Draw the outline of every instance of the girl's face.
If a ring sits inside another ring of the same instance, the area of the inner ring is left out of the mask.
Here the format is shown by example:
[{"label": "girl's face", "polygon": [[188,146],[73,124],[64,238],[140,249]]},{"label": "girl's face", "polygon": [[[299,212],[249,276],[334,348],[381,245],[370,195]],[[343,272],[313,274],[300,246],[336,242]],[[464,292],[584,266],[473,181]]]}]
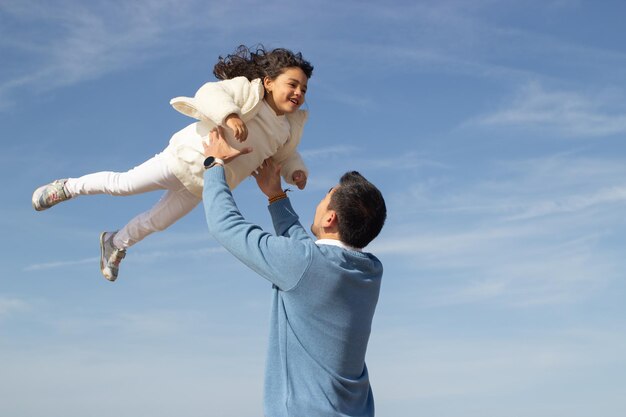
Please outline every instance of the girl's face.
[{"label": "girl's face", "polygon": [[265,99],[277,115],[282,115],[295,112],[304,103],[308,80],[304,72],[299,67],[291,67],[284,70],[284,72],[272,80],[268,76],[264,80],[264,85],[266,92]]}]

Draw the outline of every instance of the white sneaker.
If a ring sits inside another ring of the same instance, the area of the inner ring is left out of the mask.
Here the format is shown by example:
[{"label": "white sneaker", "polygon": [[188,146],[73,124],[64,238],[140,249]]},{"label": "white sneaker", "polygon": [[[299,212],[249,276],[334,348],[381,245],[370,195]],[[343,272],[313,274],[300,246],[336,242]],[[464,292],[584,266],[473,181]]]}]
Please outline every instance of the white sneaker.
[{"label": "white sneaker", "polygon": [[61,202],[71,198],[64,188],[67,179],[59,179],[61,180],[56,180],[49,184],[42,186],[35,190],[32,197],[32,204],[34,209],[38,211],[43,211]]},{"label": "white sneaker", "polygon": [[126,254],[126,250],[116,248],[113,244],[113,239],[117,231],[113,232],[102,232],[100,236],[100,248],[101,252],[100,263],[101,272],[106,279],[110,281],[115,281],[118,275],[119,268],[119,264]]}]

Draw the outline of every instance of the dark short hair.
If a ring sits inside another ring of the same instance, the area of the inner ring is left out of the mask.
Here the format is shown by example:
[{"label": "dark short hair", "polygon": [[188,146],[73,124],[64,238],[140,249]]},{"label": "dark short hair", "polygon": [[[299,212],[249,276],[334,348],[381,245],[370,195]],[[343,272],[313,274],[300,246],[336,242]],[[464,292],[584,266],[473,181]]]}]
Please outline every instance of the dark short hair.
[{"label": "dark short hair", "polygon": [[381,231],[386,218],[386,207],[384,199],[380,191],[357,171],[351,171],[342,176],[338,185],[331,196],[328,208],[334,210],[337,215],[339,236],[342,242],[356,248],[365,248]]}]

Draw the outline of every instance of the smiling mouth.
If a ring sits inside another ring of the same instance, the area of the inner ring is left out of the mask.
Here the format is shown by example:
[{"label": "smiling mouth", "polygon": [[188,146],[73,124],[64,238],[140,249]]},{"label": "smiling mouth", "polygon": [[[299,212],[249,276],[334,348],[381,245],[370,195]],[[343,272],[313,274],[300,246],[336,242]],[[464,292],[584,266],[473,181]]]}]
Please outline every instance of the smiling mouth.
[{"label": "smiling mouth", "polygon": [[290,100],[293,104],[298,105],[299,105],[299,103],[297,99],[290,99],[289,102]]}]

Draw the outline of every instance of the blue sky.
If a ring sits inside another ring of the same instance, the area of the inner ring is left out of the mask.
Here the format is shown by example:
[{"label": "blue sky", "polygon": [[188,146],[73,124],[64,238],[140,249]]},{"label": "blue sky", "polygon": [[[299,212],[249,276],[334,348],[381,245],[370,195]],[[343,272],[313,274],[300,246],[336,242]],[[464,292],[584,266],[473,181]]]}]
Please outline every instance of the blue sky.
[{"label": "blue sky", "polygon": [[[127,170],[165,148],[171,134],[192,122],[169,107],[169,98],[191,94],[211,76],[215,59],[243,43],[298,49],[316,66],[307,97],[310,116],[300,149],[312,173],[306,190],[292,192],[292,201],[304,224],[310,224],[316,204],[344,171],[357,169],[383,190],[389,210],[387,223],[379,239],[368,248],[385,263],[384,281],[367,357],[379,416],[502,417],[623,416],[626,411],[626,293],[624,252],[626,225],[626,56],[625,3],[558,0],[390,1],[240,2],[170,1],[0,1],[0,117],[3,149],[0,168],[6,186],[1,204],[0,355],[0,415],[15,417],[154,416],[261,416],[262,382],[271,286],[238,263],[207,234],[201,207],[163,233],[153,235],[130,250],[114,285],[102,279],[98,267],[98,234],[119,227],[158,200],[160,193],[120,198],[105,196],[82,197],[39,214],[30,207],[31,192],[50,180],[105,170]],[[234,193],[244,216],[270,229],[264,198],[251,181],[245,181]]]}]

